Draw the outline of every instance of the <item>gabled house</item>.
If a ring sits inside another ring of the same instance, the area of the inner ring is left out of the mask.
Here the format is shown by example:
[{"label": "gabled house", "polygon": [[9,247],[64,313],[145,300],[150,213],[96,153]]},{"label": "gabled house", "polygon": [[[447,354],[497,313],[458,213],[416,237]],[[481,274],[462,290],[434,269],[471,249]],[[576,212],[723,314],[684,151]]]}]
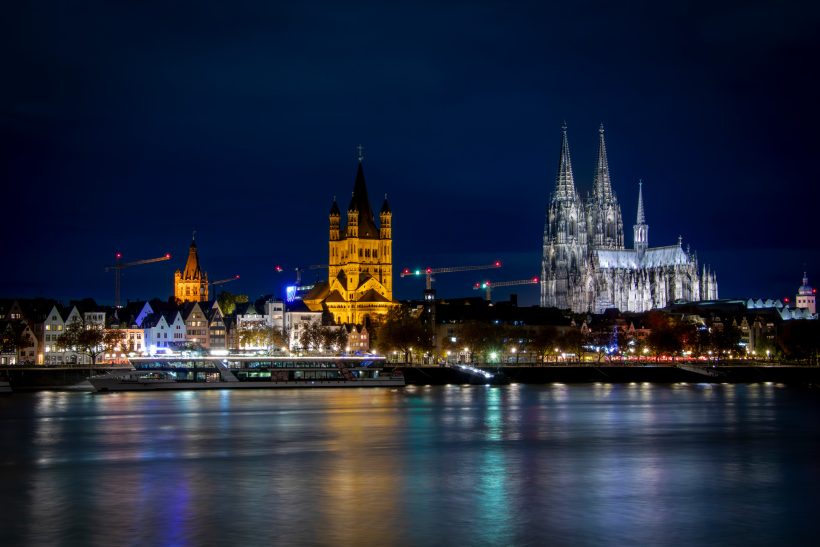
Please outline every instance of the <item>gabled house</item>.
[{"label": "gabled house", "polygon": [[185,302],[182,306],[181,313],[185,324],[186,332],[186,341],[190,344],[204,348],[209,348],[209,321],[203,309],[208,309],[207,303],[195,302]]},{"label": "gabled house", "polygon": [[154,313],[147,316],[143,322],[144,337],[146,350],[148,354],[155,354],[157,349],[170,348],[176,348],[184,344],[186,337],[185,323],[179,311],[165,311],[167,312]]}]

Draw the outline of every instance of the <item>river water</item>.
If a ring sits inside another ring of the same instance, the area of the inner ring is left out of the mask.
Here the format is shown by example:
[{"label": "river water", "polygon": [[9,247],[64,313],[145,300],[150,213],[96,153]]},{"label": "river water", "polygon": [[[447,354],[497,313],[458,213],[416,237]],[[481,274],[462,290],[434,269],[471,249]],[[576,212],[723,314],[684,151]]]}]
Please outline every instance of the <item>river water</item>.
[{"label": "river water", "polygon": [[485,545],[813,545],[820,518],[820,392],[773,385],[648,384],[550,385],[410,387],[403,389],[346,389],[95,394],[56,392],[14,394],[0,399],[0,541],[4,545]]}]

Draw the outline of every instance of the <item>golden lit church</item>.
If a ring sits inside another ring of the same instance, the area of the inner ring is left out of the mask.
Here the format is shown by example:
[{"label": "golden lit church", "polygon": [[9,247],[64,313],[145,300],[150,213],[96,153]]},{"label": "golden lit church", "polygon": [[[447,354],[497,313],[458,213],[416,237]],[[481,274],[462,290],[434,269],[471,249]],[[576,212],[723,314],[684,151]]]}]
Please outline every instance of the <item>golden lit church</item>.
[{"label": "golden lit church", "polygon": [[302,299],[311,311],[329,311],[337,324],[365,324],[369,321],[380,321],[397,304],[392,298],[392,213],[386,196],[380,211],[378,226],[369,201],[360,153],[357,172],[351,200],[348,206],[345,227],[341,222],[341,213],[334,197],[329,216],[329,243],[328,282],[319,284]]},{"label": "golden lit church", "polygon": [[195,238],[192,238],[188,256],[185,267],[183,271],[177,270],[174,275],[174,294],[177,301],[184,302],[193,302],[208,301],[208,278],[207,274],[201,270],[197,249],[195,242]]}]

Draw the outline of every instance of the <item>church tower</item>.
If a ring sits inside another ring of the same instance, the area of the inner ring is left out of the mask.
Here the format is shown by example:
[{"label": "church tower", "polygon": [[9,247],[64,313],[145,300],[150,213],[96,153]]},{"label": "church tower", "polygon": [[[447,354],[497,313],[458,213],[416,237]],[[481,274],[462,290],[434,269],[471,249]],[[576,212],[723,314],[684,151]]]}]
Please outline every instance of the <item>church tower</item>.
[{"label": "church tower", "polygon": [[208,289],[209,287],[207,273],[203,273],[200,266],[195,239],[192,237],[189,253],[185,267],[183,271],[177,270],[174,275],[174,295],[177,300],[183,302],[195,302],[208,300]]},{"label": "church tower", "polygon": [[636,223],[633,227],[634,247],[640,259],[643,257],[648,247],[648,234],[649,226],[646,224],[645,219],[644,208],[642,194],[642,179],[639,183],[639,190],[638,209]]},{"label": "church tower", "polygon": [[589,291],[591,291],[591,280],[587,279],[587,232],[585,218],[585,212],[575,186],[568,143],[566,124],[562,124],[562,141],[555,187],[552,193],[546,217],[543,246],[541,286],[541,305],[545,307],[555,307],[563,309],[587,309],[589,305]]},{"label": "church tower", "polygon": [[624,249],[624,232],[620,206],[616,195],[613,191],[608,164],[604,134],[604,128],[602,123],[599,128],[599,147],[592,192],[587,201],[587,219],[588,241],[592,247],[602,249]]},{"label": "church tower", "polygon": [[809,285],[807,274],[805,271],[802,280],[802,284],[799,288],[795,301],[797,308],[806,309],[813,315],[816,314],[816,292],[814,288]]},{"label": "church tower", "polygon": [[392,297],[392,211],[386,196],[379,213],[378,226],[369,200],[363,169],[363,158],[360,148],[357,170],[351,199],[347,208],[345,225],[341,226],[341,212],[334,197],[329,216],[329,243],[328,282],[321,291],[312,292],[304,297],[305,304],[313,311],[327,310],[332,314],[337,324],[364,324],[368,321],[377,321],[384,317],[395,304]]}]

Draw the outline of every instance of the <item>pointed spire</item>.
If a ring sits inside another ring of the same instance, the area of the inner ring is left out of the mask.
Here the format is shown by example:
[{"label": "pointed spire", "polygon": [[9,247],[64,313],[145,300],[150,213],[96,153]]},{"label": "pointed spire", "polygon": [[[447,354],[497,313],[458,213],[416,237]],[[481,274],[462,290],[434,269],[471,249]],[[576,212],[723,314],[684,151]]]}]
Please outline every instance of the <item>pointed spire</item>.
[{"label": "pointed spire", "polygon": [[337,203],[336,198],[334,194],[332,205],[330,211],[330,215],[339,216],[340,216],[340,210]]},{"label": "pointed spire", "polygon": [[380,214],[387,214],[391,213],[390,205],[389,205],[387,193],[385,193],[384,197],[384,201],[380,211]]},{"label": "pointed spire", "polygon": [[556,197],[563,198],[570,198],[575,197],[576,193],[568,143],[567,130],[566,121],[562,125],[562,140],[559,164],[556,180],[556,190],[555,188]]},{"label": "pointed spire", "polygon": [[[202,275],[199,262],[197,247],[193,238],[189,249],[189,253],[182,276],[183,279],[199,279]],[[194,238],[195,236],[195,230],[194,232]]]},{"label": "pointed spire", "polygon": [[642,179],[639,179],[639,194],[638,205],[637,220],[637,224],[640,225],[645,224],[645,217],[643,201],[642,192]]},{"label": "pointed spire", "polygon": [[599,148],[593,184],[593,196],[600,198],[611,197],[612,191],[611,181],[609,172],[605,141],[603,123],[601,123],[599,129]]},{"label": "pointed spire", "polygon": [[378,238],[378,231],[376,227],[373,212],[370,204],[363,172],[363,165],[360,160],[358,165],[356,178],[348,211],[357,211],[359,214],[358,219],[359,233],[358,237],[365,238]]}]

